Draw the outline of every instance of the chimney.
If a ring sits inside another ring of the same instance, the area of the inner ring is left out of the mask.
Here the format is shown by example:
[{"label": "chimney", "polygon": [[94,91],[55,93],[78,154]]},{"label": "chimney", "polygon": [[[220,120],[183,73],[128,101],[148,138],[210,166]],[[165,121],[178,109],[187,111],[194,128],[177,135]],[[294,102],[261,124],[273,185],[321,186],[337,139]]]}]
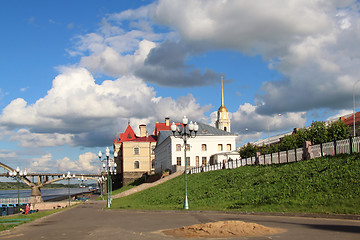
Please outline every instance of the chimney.
[{"label": "chimney", "polygon": [[165,118],[165,123],[167,127],[170,126],[170,118],[168,117]]},{"label": "chimney", "polygon": [[140,133],[140,137],[145,137],[146,135],[146,125],[145,124],[141,124],[140,126],[139,124]]}]

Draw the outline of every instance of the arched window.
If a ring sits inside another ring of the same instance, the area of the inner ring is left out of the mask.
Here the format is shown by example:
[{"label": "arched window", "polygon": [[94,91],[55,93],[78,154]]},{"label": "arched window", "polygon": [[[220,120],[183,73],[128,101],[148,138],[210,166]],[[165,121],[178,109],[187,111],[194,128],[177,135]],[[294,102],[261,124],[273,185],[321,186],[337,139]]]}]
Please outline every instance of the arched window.
[{"label": "arched window", "polygon": [[176,144],[176,151],[181,151],[181,144]]},{"label": "arched window", "polygon": [[155,167],[155,160],[153,158],[152,163],[152,169],[156,168]]},{"label": "arched window", "polygon": [[206,144],[202,144],[202,151],[207,151],[207,145]]},{"label": "arched window", "polygon": [[135,161],[134,164],[134,169],[139,169],[140,167],[140,162],[139,161]]}]

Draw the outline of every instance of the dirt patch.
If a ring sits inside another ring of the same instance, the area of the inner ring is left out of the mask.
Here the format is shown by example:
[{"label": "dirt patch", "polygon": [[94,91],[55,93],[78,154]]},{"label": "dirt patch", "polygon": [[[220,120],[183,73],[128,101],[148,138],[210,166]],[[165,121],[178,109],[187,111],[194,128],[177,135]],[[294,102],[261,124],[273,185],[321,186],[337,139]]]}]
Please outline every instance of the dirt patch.
[{"label": "dirt patch", "polygon": [[272,235],[282,233],[286,231],[284,229],[276,228],[272,228],[261,225],[254,223],[248,223],[241,221],[222,221],[216,222],[202,224],[198,224],[181,228],[161,231],[165,234],[177,237],[195,238],[200,237],[214,238],[235,237],[242,237],[259,236]]}]

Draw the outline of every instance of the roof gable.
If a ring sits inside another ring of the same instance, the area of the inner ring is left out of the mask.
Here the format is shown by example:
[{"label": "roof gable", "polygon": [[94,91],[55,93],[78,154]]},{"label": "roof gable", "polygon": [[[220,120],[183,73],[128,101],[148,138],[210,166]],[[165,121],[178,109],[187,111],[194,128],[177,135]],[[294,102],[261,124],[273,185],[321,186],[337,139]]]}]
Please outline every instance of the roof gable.
[{"label": "roof gable", "polygon": [[120,133],[119,136],[119,140],[115,142],[122,143],[120,142],[130,141],[136,139],[136,136],[131,126],[129,125],[128,125],[124,133]]}]

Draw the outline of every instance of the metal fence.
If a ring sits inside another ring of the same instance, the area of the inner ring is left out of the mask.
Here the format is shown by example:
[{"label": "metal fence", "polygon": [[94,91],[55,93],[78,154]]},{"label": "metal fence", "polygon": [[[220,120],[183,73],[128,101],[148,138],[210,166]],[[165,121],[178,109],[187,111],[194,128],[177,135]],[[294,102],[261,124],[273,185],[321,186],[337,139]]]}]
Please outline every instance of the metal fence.
[{"label": "metal fence", "polygon": [[241,159],[237,159],[226,162],[213,165],[209,165],[191,168],[186,170],[189,174],[212,171],[223,169],[232,169],[248,165],[256,165],[254,164],[262,165],[281,164],[295,162],[304,160],[304,151],[308,151],[310,158],[315,158],[325,156],[333,156],[339,154],[349,154],[353,153],[360,152],[360,137],[348,138],[350,139],[338,140],[334,141],[315,145],[311,145],[308,149],[304,148],[298,148],[290,150],[268,154],[260,155],[257,157],[253,157]]},{"label": "metal fence", "polygon": [[[0,200],[0,204],[17,204],[18,202],[18,198],[1,198]],[[30,201],[30,197],[22,197],[20,198],[19,199],[19,203],[22,204],[29,203]]]}]

